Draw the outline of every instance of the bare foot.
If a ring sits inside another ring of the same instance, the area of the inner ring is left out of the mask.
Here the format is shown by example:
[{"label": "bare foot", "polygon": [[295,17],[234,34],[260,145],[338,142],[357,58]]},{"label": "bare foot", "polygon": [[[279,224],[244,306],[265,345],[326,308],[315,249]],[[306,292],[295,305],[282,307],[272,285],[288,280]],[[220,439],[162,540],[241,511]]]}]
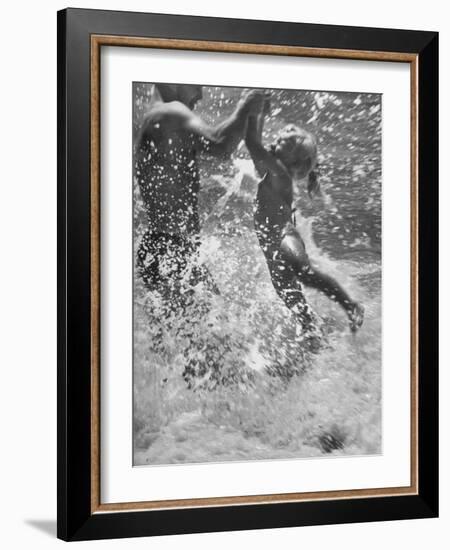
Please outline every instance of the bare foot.
[{"label": "bare foot", "polygon": [[355,302],[352,307],[348,312],[350,329],[354,334],[362,326],[364,318],[364,308],[362,304]]}]

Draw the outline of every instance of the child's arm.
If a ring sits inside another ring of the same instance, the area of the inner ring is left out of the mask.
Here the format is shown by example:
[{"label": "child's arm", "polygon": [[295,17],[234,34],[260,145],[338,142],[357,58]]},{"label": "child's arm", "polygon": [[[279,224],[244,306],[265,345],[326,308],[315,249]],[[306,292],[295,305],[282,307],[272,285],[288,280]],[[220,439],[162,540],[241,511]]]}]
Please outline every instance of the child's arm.
[{"label": "child's arm", "polygon": [[246,146],[255,165],[256,170],[261,178],[269,171],[279,175],[285,175],[286,171],[280,162],[276,158],[276,157],[266,150],[262,144],[262,133],[264,121],[264,115],[262,112],[258,115],[251,115],[248,117],[247,130],[245,140]]},{"label": "child's arm", "polygon": [[262,128],[263,124],[262,121],[263,115],[261,114],[257,116],[252,116],[248,118],[247,129],[245,140],[246,145],[255,166],[256,171],[261,178],[269,170],[265,158],[267,153],[262,144]]},{"label": "child's arm", "polygon": [[315,196],[321,196],[321,188],[319,180],[318,182],[317,170],[313,170],[309,173],[308,178],[307,189],[309,197],[312,198]]}]

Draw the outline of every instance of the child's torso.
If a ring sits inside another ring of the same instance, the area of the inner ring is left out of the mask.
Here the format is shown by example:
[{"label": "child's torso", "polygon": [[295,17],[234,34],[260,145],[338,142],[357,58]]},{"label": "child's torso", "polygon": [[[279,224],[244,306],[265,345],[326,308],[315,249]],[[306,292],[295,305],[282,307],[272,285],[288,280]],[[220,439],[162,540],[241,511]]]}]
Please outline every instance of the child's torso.
[{"label": "child's torso", "polygon": [[274,188],[273,176],[268,172],[259,183],[255,202],[254,213],[254,221],[259,239],[276,244],[280,242],[286,225],[292,223],[292,211],[291,201],[287,202],[287,193],[281,193]]}]

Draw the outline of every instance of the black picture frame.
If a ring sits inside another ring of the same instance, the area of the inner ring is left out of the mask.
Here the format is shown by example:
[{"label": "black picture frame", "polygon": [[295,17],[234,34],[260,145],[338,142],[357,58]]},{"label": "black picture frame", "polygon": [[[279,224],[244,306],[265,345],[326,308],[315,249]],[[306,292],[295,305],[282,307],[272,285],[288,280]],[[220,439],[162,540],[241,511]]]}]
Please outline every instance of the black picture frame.
[{"label": "black picture frame", "polygon": [[[76,9],[58,11],[58,387],[58,511],[57,536],[65,541],[268,528],[437,517],[438,510],[438,33],[431,32],[336,26]],[[321,499],[309,501],[127,511],[93,512],[92,487],[96,481],[92,463],[92,378],[91,365],[93,350],[91,327],[91,265],[92,261],[91,240],[91,39],[93,35],[153,38],[312,48],[353,52],[394,52],[415,55],[417,60],[417,175],[418,301],[417,454],[418,483],[417,494],[361,498]]]}]

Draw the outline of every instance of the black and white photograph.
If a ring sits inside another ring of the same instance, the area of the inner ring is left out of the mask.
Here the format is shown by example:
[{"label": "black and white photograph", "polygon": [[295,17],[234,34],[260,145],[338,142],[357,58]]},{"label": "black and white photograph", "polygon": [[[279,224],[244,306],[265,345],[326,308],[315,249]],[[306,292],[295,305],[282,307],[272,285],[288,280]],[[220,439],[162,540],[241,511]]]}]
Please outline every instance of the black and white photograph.
[{"label": "black and white photograph", "polygon": [[304,550],[445,549],[450,537],[450,398],[450,347],[445,344],[450,328],[450,215],[450,162],[445,162],[450,140],[450,35],[445,2],[404,4],[385,0],[367,6],[356,0],[311,2],[252,2],[79,0],[70,7],[60,0],[4,4],[3,14],[1,194],[2,256],[2,471],[1,488],[2,546],[8,550],[60,550],[62,542],[83,542],[82,550],[173,550]]},{"label": "black and white photograph", "polygon": [[315,90],[254,89],[171,83],[133,82],[133,318],[133,465],[138,466],[381,454],[382,365],[381,356],[382,304],[381,295],[382,267],[382,94]]}]

